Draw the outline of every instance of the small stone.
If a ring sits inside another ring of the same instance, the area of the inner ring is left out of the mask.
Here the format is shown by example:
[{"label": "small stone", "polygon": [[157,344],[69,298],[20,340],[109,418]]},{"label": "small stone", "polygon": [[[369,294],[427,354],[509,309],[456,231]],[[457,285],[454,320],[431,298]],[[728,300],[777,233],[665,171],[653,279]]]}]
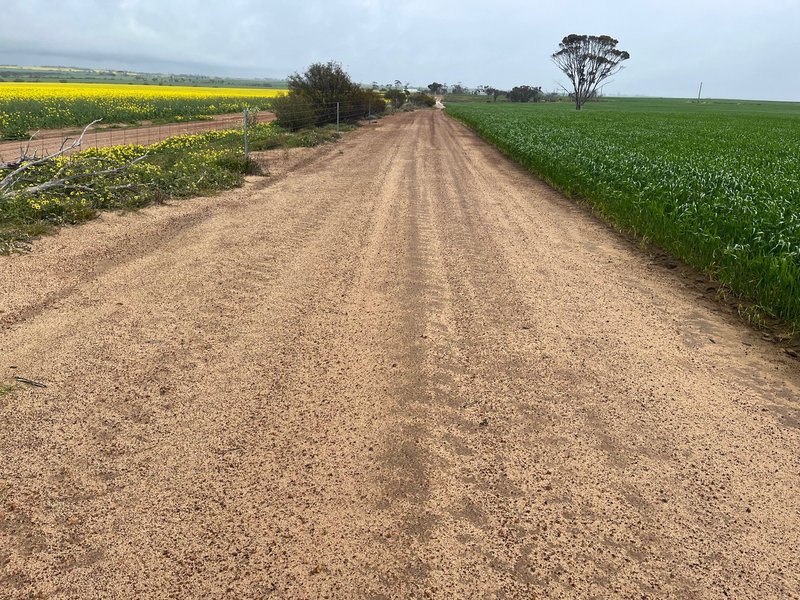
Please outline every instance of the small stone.
[{"label": "small stone", "polygon": [[796,350],[790,348],[786,348],[785,351],[787,355],[793,358],[797,358],[800,357],[800,356]]}]

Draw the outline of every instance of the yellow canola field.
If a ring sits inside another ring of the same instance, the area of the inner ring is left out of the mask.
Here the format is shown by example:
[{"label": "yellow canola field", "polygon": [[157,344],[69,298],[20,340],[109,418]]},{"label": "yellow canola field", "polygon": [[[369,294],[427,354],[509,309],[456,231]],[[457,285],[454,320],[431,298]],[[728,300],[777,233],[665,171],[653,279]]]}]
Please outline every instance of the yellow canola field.
[{"label": "yellow canola field", "polygon": [[144,85],[73,83],[34,83],[0,82],[0,100],[14,100],[56,98],[70,99],[83,98],[152,98],[156,99],[171,98],[273,98],[284,94],[288,91],[269,88],[224,88]]},{"label": "yellow canola field", "polygon": [[58,83],[30,83],[0,82],[0,139],[22,139],[31,131],[84,125],[96,119],[102,119],[106,123],[134,123],[146,120],[159,120],[164,121],[190,119],[211,115],[238,112],[246,108],[268,109],[272,98],[285,94],[286,90],[259,88],[221,88],[149,85]]}]

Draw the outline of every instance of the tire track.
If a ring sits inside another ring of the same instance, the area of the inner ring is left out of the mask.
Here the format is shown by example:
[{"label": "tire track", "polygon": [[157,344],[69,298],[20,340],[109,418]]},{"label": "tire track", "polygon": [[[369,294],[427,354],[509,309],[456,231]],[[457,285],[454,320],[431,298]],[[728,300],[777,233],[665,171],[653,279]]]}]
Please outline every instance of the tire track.
[{"label": "tire track", "polygon": [[2,257],[0,368],[5,376],[26,373],[51,385],[0,396],[0,505],[0,597],[296,598],[611,597],[739,598],[798,597],[800,442],[797,365],[697,298],[677,273],[657,269],[610,229],[550,190],[436,110],[394,116],[320,151],[287,176],[215,197],[100,220],[43,240],[28,257]]}]

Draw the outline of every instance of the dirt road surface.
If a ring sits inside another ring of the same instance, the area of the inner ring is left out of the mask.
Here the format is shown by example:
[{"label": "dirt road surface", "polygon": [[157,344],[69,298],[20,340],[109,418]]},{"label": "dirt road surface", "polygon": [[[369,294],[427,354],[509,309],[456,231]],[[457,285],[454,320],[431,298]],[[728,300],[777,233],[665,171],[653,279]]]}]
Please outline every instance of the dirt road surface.
[{"label": "dirt road surface", "polygon": [[[138,127],[108,128],[100,125],[88,131],[82,145],[83,149],[129,144],[151,145],[170,137],[188,134],[196,134],[225,129],[242,128],[243,115],[237,114],[216,115],[209,120],[178,123],[169,123],[158,125],[145,125]],[[45,130],[37,133],[32,141],[10,141],[0,142],[0,162],[19,159],[22,149],[27,148],[29,156],[36,152],[37,156],[43,156],[47,153],[57,152],[62,146],[65,139],[75,140],[80,136],[82,129],[68,128],[69,129]],[[259,124],[276,120],[273,112],[261,112],[254,115]]]},{"label": "dirt road surface", "polygon": [[436,110],[389,117],[332,145],[304,152],[291,173],[251,181],[243,190],[98,220],[36,243],[30,255],[0,258],[0,374],[43,382],[0,396],[0,598],[797,598],[800,587],[800,385],[798,363],[719,310],[697,290],[696,278],[682,268],[667,269]]}]

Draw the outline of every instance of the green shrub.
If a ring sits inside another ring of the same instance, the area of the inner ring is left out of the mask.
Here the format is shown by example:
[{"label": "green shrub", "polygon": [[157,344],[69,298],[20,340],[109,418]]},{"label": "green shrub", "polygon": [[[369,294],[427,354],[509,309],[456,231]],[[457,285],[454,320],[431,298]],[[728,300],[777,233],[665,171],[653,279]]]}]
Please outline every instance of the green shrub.
[{"label": "green shrub", "polygon": [[311,127],[317,125],[317,116],[314,108],[310,102],[301,96],[289,94],[290,95],[274,99],[272,103],[272,108],[276,116],[276,119],[280,126],[290,131],[295,131],[304,128]]},{"label": "green shrub", "polygon": [[379,114],[385,110],[385,103],[372,92],[364,90],[354,83],[337,62],[312,64],[303,74],[295,73],[288,78],[289,95],[273,102],[278,124],[287,129],[295,131],[304,127],[321,126],[329,123],[355,121],[366,117],[371,111],[375,114]]},{"label": "green shrub", "polygon": [[435,106],[436,101],[434,97],[430,95],[423,93],[419,92],[410,95],[409,101],[416,106],[424,106],[431,107]]}]

